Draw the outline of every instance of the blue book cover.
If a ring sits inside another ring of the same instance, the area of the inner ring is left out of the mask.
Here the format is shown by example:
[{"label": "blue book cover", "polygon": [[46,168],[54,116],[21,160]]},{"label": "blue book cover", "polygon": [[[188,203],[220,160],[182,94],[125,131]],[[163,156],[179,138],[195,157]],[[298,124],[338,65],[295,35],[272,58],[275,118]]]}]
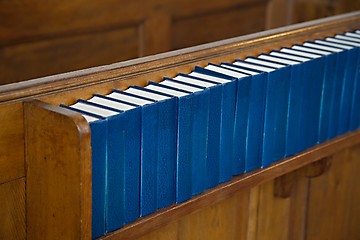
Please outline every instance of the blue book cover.
[{"label": "blue book cover", "polygon": [[330,125],[333,117],[332,112],[335,106],[333,100],[336,93],[334,86],[336,84],[337,78],[334,69],[336,69],[337,59],[337,53],[335,52],[329,51],[325,49],[307,47],[307,51],[316,51],[321,57],[325,58],[324,69],[324,77],[323,81],[321,103],[319,121],[320,121],[319,130],[319,143],[326,141],[330,138]]},{"label": "blue book cover", "polygon": [[205,79],[217,81],[223,86],[223,93],[222,97],[220,135],[220,139],[219,180],[220,183],[228,181],[232,178],[232,158],[233,140],[233,136],[235,120],[235,113],[237,89],[237,78],[227,76],[227,75],[212,71],[211,70],[199,67],[195,67],[195,69],[190,74],[190,75],[203,77]]},{"label": "blue book cover", "polygon": [[107,138],[108,140],[107,132],[108,128],[107,124],[107,120],[100,116],[95,115],[85,111],[78,110],[78,109],[63,105],[60,106],[80,113],[85,117],[88,122],[91,130],[91,138],[92,160],[92,238],[94,239],[100,237],[105,234],[105,201],[106,183],[107,149]]},{"label": "blue book cover", "polygon": [[[221,66],[249,74],[250,82],[250,86],[242,88],[242,90],[238,88],[238,94],[237,98],[241,98],[244,103],[236,106],[236,114],[234,139],[240,139],[245,138],[245,150],[241,149],[244,147],[238,147],[234,148],[234,160],[242,162],[240,159],[244,159],[244,171],[248,172],[261,167],[262,165],[262,152],[263,134],[264,118],[266,94],[267,73],[262,71],[247,68],[228,63],[222,63]],[[248,107],[245,101],[248,101]],[[237,102],[242,100],[238,99]]]},{"label": "blue book cover", "polygon": [[222,90],[222,86],[218,83],[206,80],[196,77],[184,74],[179,74],[172,80],[186,85],[204,89],[207,89],[209,92],[209,106],[208,129],[207,154],[206,162],[205,179],[205,189],[208,189],[217,186],[219,182],[219,173],[220,139],[220,130],[221,112]]},{"label": "blue book cover", "polygon": [[105,181],[106,172],[107,136],[107,120],[102,120],[100,121],[90,122],[91,134],[92,161],[92,207],[92,237],[97,238],[101,236],[105,233],[105,192],[106,188]]},{"label": "blue book cover", "polygon": [[[306,131],[305,126],[306,126],[307,118],[308,117],[306,104],[307,92],[304,86],[304,82],[306,81],[305,69],[308,68],[308,63],[311,59],[304,56],[295,55],[298,51],[294,51],[291,53],[279,51],[272,51],[269,55],[300,62],[302,63],[297,68],[293,67],[295,78],[290,84],[289,112],[290,119],[288,121],[293,121],[298,123],[298,127],[294,129],[288,126],[288,130],[287,136],[289,140],[287,145],[287,149],[288,153],[298,153],[304,150],[307,142],[305,131]],[[291,136],[298,139],[290,140]],[[293,93],[290,89],[294,89]],[[301,54],[302,52],[298,52]]]},{"label": "blue book cover", "polygon": [[280,80],[281,78],[281,84],[279,81],[278,90],[278,95],[281,90],[282,95],[278,100],[278,112],[279,116],[277,117],[279,122],[277,123],[282,127],[276,129],[276,138],[281,141],[280,144],[275,144],[274,147],[275,152],[274,161],[281,159],[286,156],[287,140],[287,136],[289,108],[290,87],[291,81],[291,66],[287,64],[274,62],[270,60],[263,59],[252,57],[248,57],[245,61],[261,66],[273,68],[278,74]]},{"label": "blue book cover", "polygon": [[336,35],[336,39],[334,38],[326,38],[326,42],[331,42],[330,40],[334,39],[340,42],[332,42],[333,44],[337,44],[339,48],[344,49],[347,53],[347,60],[342,93],[340,107],[340,113],[341,117],[339,120],[339,125],[338,134],[342,134],[348,131],[353,129],[352,124],[352,117],[355,116],[359,109],[356,105],[358,102],[354,101],[358,96],[357,94],[356,96],[358,83],[357,82],[358,74],[359,58],[359,54],[360,40],[358,39],[342,35]]},{"label": "blue book cover", "polygon": [[[157,94],[150,90],[134,86],[120,93],[155,101],[154,107],[156,107],[156,125],[158,129],[157,132],[157,141],[153,140],[154,148],[156,150],[157,158],[157,162],[155,170],[157,175],[156,180],[156,204],[157,208],[163,208],[175,203],[176,184],[175,180],[176,174],[176,152],[177,144],[176,140],[177,134],[177,118],[176,99],[172,97],[161,94]],[[147,119],[143,117],[143,124],[153,124],[151,123],[147,123]],[[151,106],[147,104],[146,109],[150,111]],[[148,167],[151,167],[149,163]]]},{"label": "blue book cover", "polygon": [[[347,122],[343,120],[345,119],[340,119],[344,116],[340,116],[340,109],[342,105],[341,102],[344,96],[340,91],[338,98],[334,99],[334,104],[337,104],[338,109],[337,113],[339,117],[332,122],[332,126],[334,126],[334,128],[331,132],[331,137],[334,137],[338,135],[343,133],[343,131],[344,125],[340,123],[342,123]],[[349,61],[353,62],[353,60],[348,60],[347,57],[347,53],[345,52],[341,52],[343,53],[338,54],[338,62],[339,62],[336,69],[337,72],[342,75],[342,81],[340,86],[340,82],[336,87],[341,89],[342,91],[342,86],[347,85],[344,83],[345,79],[345,73],[347,66],[346,66]],[[327,37],[325,40],[328,42],[340,44],[347,45],[355,47],[359,46],[359,44],[352,42],[350,42],[335,38]],[[351,93],[354,99],[354,92]],[[356,85],[355,81],[353,84],[355,84],[354,86]],[[343,125],[343,127],[340,127],[340,125]]]},{"label": "blue book cover", "polygon": [[[318,53],[313,56],[309,56],[312,58],[325,57],[325,64],[326,68],[333,68],[332,72],[333,78],[330,82],[330,85],[332,80],[333,84],[329,91],[331,99],[330,104],[330,112],[327,114],[323,106],[323,112],[329,116],[329,120],[330,121],[326,122],[326,115],[323,115],[320,127],[319,138],[319,142],[323,139],[329,139],[337,135],[339,118],[339,111],[342,85],[344,73],[343,67],[346,62],[343,58],[346,55],[339,53],[331,53],[326,51],[322,51],[309,48],[305,48],[309,54],[310,51]],[[304,55],[304,47],[301,48],[302,52],[298,52]],[[326,123],[328,127],[326,131]],[[328,87],[325,89],[329,89]]]},{"label": "blue book cover", "polygon": [[[193,181],[200,183],[200,179],[196,180],[196,176],[201,176],[201,184],[193,184],[193,195],[200,193],[207,189],[206,184],[207,174],[207,168],[208,158],[207,160],[208,144],[209,125],[210,121],[209,119],[210,111],[210,90],[205,87],[201,87],[190,84],[186,84],[182,82],[169,78],[164,78],[164,80],[159,83],[159,85],[175,90],[187,91],[192,97],[192,103],[194,106],[194,112],[199,116],[194,116],[193,120],[194,122],[194,128],[196,132],[196,140],[193,145],[193,149],[200,149],[204,152],[197,153],[199,157],[203,157],[204,162],[200,165],[196,165],[192,164],[192,175]],[[196,161],[197,157],[195,156],[191,161]],[[206,121],[205,127],[203,127],[203,122]],[[202,167],[201,171],[196,167]],[[199,122],[198,126],[196,122]]]},{"label": "blue book cover", "polygon": [[275,51],[269,54],[261,54],[258,58],[273,62],[287,65],[290,69],[289,83],[288,114],[287,118],[286,141],[285,156],[290,156],[300,152],[299,145],[303,140],[300,136],[300,131],[302,131],[302,126],[303,120],[301,116],[301,107],[302,81],[303,65],[300,60],[289,59],[289,54],[280,53],[276,56],[270,54],[277,52]]},{"label": "blue book cover", "polygon": [[332,46],[327,45],[328,41],[318,41],[314,43],[310,42],[307,42],[308,45],[312,44],[310,47],[323,49],[328,51],[339,55],[342,54],[347,54],[345,65],[346,63],[346,67],[344,70],[344,75],[341,90],[341,94],[339,110],[340,110],[339,115],[339,122],[337,134],[342,134],[349,131],[350,120],[351,112],[351,106],[353,95],[352,96],[354,83],[356,65],[357,49],[353,48],[346,48],[342,47],[338,44],[332,43]]},{"label": "blue book cover", "polygon": [[[352,106],[351,110],[350,127],[350,131],[353,131],[359,128],[360,126],[360,73],[359,69],[356,69],[355,72],[355,78],[353,94]],[[357,59],[357,66],[360,66],[360,49],[358,48],[357,47],[358,52]]]},{"label": "blue book cover", "polygon": [[[355,72],[355,79],[354,84],[352,105],[351,109],[350,128],[351,131],[355,130],[360,127],[360,74],[358,68]],[[356,47],[358,52],[357,63],[355,63],[356,67],[360,65],[359,48],[357,44],[354,41],[358,43],[360,38],[360,30],[356,30],[358,31],[345,33],[346,37],[347,36],[353,37],[351,39],[351,43],[343,42],[338,42],[343,45],[352,44],[347,46],[349,46]],[[335,41],[332,39],[328,39],[333,41]],[[355,58],[353,61],[356,62]]]},{"label": "blue book cover", "polygon": [[129,104],[135,104],[141,107],[141,153],[140,176],[140,216],[144,216],[156,211],[157,207],[157,168],[158,162],[157,158],[158,130],[158,124],[157,105],[152,101],[137,97],[119,91],[115,91],[105,97],[108,99],[118,102],[123,102]]},{"label": "blue book cover", "polygon": [[208,189],[217,186],[219,183],[220,149],[220,134],[222,97],[223,95],[223,87],[221,84],[200,78],[189,75],[183,74],[178,74],[174,79],[174,80],[200,87],[205,87],[209,89],[209,105],[210,103],[209,112],[208,135],[207,157],[205,177],[205,188]]},{"label": "blue book cover", "polygon": [[221,65],[209,64],[205,69],[231,77],[236,78],[236,94],[235,107],[232,140],[232,148],[228,148],[231,154],[228,156],[231,160],[231,165],[228,166],[231,167],[231,175],[238,175],[245,172],[246,138],[248,119],[249,98],[250,90],[251,77],[252,76],[234,69],[227,68]]},{"label": "blue book cover", "polygon": [[162,84],[150,82],[145,88],[160,92],[166,93],[176,97],[178,104],[178,140],[177,144],[178,148],[177,157],[177,202],[182,202],[191,198],[191,196],[201,193],[205,190],[205,177],[207,145],[208,120],[209,112],[209,91],[191,92],[168,86]]},{"label": "blue book cover", "polygon": [[329,129],[331,122],[331,118],[334,118],[331,114],[332,109],[334,109],[333,97],[335,93],[333,87],[336,80],[336,76],[333,71],[335,68],[337,60],[337,54],[318,48],[317,49],[310,46],[304,46],[305,45],[310,43],[308,42],[303,45],[303,46],[300,45],[293,46],[303,53],[315,54],[314,56],[310,55],[309,57],[312,59],[317,58],[324,58],[324,75],[322,83],[322,90],[321,95],[319,117],[318,138],[318,142],[320,143],[330,138],[330,133]]},{"label": "blue book cover", "polygon": [[273,68],[264,66],[246,61],[240,60],[236,60],[233,64],[265,72],[267,72],[266,93],[263,140],[262,153],[262,167],[267,167],[275,161],[285,156],[285,152],[286,115],[283,114],[287,111],[288,95],[288,79],[282,78],[282,71],[277,71]]},{"label": "blue book cover", "polygon": [[310,48],[308,48],[298,45],[294,45],[291,50],[295,53],[292,54],[309,58],[311,60],[303,62],[304,67],[303,70],[303,81],[302,106],[301,113],[305,118],[303,126],[301,133],[301,137],[305,140],[300,148],[302,151],[317,144],[319,141],[319,133],[321,105],[322,89],[324,78],[324,72],[325,58],[318,54],[312,53]]},{"label": "blue book cover", "polygon": [[127,109],[126,112],[94,102],[78,100],[78,102],[100,109],[117,113],[106,116],[108,123],[108,151],[107,176],[106,232],[114,231],[125,224],[133,221],[140,216],[139,204],[140,198],[140,146],[141,112],[140,108]]}]

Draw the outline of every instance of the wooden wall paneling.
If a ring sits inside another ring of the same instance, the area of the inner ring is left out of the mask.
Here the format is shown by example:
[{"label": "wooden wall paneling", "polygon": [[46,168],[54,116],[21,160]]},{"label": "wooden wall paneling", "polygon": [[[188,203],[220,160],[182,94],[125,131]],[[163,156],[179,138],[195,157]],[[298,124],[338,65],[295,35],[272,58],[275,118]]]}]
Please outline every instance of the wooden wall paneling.
[{"label": "wooden wall paneling", "polygon": [[359,188],[358,179],[358,174],[360,167],[359,145],[353,147],[334,154],[331,161],[331,168],[324,174],[319,177],[311,179],[309,187],[309,194],[307,214],[306,240],[318,239],[360,239],[359,221],[360,217],[360,208],[357,206],[360,200]]},{"label": "wooden wall paneling", "polygon": [[256,239],[260,240],[273,239],[283,240],[287,239],[288,235],[289,227],[289,221],[291,198],[280,198],[274,196],[274,179],[259,186],[259,200],[256,233]]},{"label": "wooden wall paneling", "polygon": [[15,1],[0,1],[0,33],[0,46],[47,39],[52,38],[61,38],[65,36],[84,35],[94,32],[106,32],[107,29],[116,29],[139,22],[144,18],[144,13],[148,11],[148,5],[142,1],[120,0],[104,0],[100,2],[91,2],[84,0],[74,0],[70,2],[55,0],[50,2],[46,1],[42,1],[34,2],[30,0],[19,0]]},{"label": "wooden wall paneling", "polygon": [[252,197],[257,204],[251,203],[257,208],[253,215],[251,215],[249,220],[253,225],[249,232],[248,239],[274,239],[303,240],[306,232],[306,224],[309,178],[318,176],[324,173],[328,168],[328,160],[325,158],[283,175],[251,189]]},{"label": "wooden wall paneling", "polygon": [[[110,91],[112,87],[117,86],[125,87],[131,84],[145,84],[147,79],[158,81],[164,76],[174,76],[180,72],[188,73],[196,65],[204,65],[211,61],[215,63],[223,61],[231,61],[234,59],[257,54],[284,46],[288,46],[293,43],[299,43],[305,39],[309,40],[326,36],[333,33],[351,30],[359,27],[356,21],[359,17],[355,14],[348,14],[349,18],[345,20],[340,17],[335,17],[330,19],[317,21],[310,23],[305,23],[294,28],[282,29],[235,38],[201,46],[195,47],[191,49],[185,49],[156,56],[151,56],[146,58],[133,60],[101,67],[68,73],[20,83],[15,85],[3,86],[0,92],[0,102],[15,101],[22,99],[44,96],[49,96],[46,100],[52,103],[66,103],[69,97],[76,92],[76,95],[82,97],[82,92],[90,92],[89,87],[106,91]],[[65,88],[68,94],[60,94]],[[55,97],[59,95],[63,98]]]},{"label": "wooden wall paneling", "polygon": [[25,214],[25,178],[21,178],[16,180],[1,184],[0,185],[0,239],[26,240]]},{"label": "wooden wall paneling", "polygon": [[348,0],[341,0],[337,5],[336,9],[335,14],[339,14],[353,11],[358,10],[360,9],[360,1]]},{"label": "wooden wall paneling", "polygon": [[81,0],[75,0],[68,3],[61,1],[54,1],[50,2],[42,1],[35,3],[28,0],[21,0],[17,1],[0,1],[0,8],[0,64],[0,85],[59,73],[112,63],[133,58],[139,57],[139,26],[144,19],[145,13],[149,11],[149,6],[139,1],[119,0],[121,1],[107,0],[100,3]]},{"label": "wooden wall paneling", "polygon": [[176,221],[174,221],[159,228],[141,237],[135,239],[138,240],[178,240],[178,222]]},{"label": "wooden wall paneling", "polygon": [[350,191],[348,201],[346,201],[347,206],[350,212],[347,223],[347,229],[346,233],[347,239],[359,239],[360,237],[360,203],[359,205],[360,200],[359,181],[358,175],[360,172],[360,145],[352,147],[350,153],[350,159],[353,159],[352,164],[352,172],[350,177],[350,181],[349,185],[352,187],[348,190]]},{"label": "wooden wall paneling", "polygon": [[91,166],[90,131],[88,124],[82,116],[62,108],[46,104],[39,101],[25,102],[26,158],[27,165],[26,182],[26,203],[27,225],[26,231],[28,240],[47,239],[51,240],[60,239],[86,240],[91,239]]},{"label": "wooden wall paneling", "polygon": [[21,103],[16,103],[14,104],[0,105],[0,120],[1,124],[0,131],[0,184],[6,182],[26,176],[25,175],[24,144],[24,138],[23,134],[24,130],[23,123],[23,109]]},{"label": "wooden wall paneling", "polygon": [[182,17],[178,17],[174,19],[171,31],[172,40],[171,45],[172,49],[177,49],[196,45],[206,43],[249,33],[260,31],[265,29],[266,1],[253,1],[255,2],[236,6],[228,6],[225,8],[215,9],[205,13],[198,13],[190,16]]},{"label": "wooden wall paneling", "polygon": [[359,10],[360,8],[360,2],[351,0],[293,0],[293,12],[292,19],[291,23],[296,23],[325,17],[352,11]]},{"label": "wooden wall paneling", "polygon": [[288,25],[290,24],[292,20],[293,10],[293,1],[295,0],[269,0],[268,2],[266,14],[266,29],[269,29],[283,26]]},{"label": "wooden wall paneling", "polygon": [[232,196],[216,204],[205,207],[184,217],[178,221],[178,240],[206,239],[210,240],[225,239],[233,240],[237,239],[239,240],[246,239],[248,221],[249,217],[249,190],[244,189],[236,193]]},{"label": "wooden wall paneling", "polygon": [[292,191],[290,198],[289,220],[289,224],[288,235],[286,239],[291,240],[304,240],[305,235],[306,231],[306,218],[307,202],[309,179],[304,177],[297,178]]},{"label": "wooden wall paneling", "polygon": [[141,34],[139,39],[140,43],[140,48],[139,55],[142,56],[150,55],[163,52],[170,51],[172,46],[170,45],[171,39],[171,15],[167,12],[163,10],[157,10],[159,11],[150,12],[146,18],[141,29]]},{"label": "wooden wall paneling", "polygon": [[36,41],[0,47],[0,73],[1,71],[0,83],[4,84],[31,78],[41,77],[53,74],[95,66],[99,64],[108,64],[123,60],[137,57],[139,50],[139,25],[134,25],[125,27],[118,29],[110,29],[109,31],[95,32],[96,33],[74,35]]}]

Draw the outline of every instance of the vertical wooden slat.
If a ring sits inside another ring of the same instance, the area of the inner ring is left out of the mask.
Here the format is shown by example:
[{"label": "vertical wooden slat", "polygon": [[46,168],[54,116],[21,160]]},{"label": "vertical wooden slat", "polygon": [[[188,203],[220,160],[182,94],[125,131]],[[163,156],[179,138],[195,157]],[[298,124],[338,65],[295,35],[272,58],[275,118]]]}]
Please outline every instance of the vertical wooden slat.
[{"label": "vertical wooden slat", "polygon": [[215,240],[220,239],[239,240],[246,239],[249,215],[249,199],[250,190],[244,190],[238,192],[232,196],[214,205],[208,206],[181,218],[178,222],[178,233],[177,238],[178,240],[199,239]]},{"label": "vertical wooden slat", "polygon": [[141,33],[140,34],[140,51],[139,55],[142,56],[150,55],[158,53],[165,52],[171,50],[171,43],[170,39],[171,27],[171,18],[170,13],[163,11],[155,11],[151,13],[146,19],[143,25],[140,29]]},{"label": "vertical wooden slat", "polygon": [[274,179],[260,186],[259,202],[258,215],[257,238],[255,239],[261,240],[270,239],[268,240],[276,239],[278,240],[287,239],[289,228],[289,223],[288,218],[290,210],[290,198],[281,198],[273,196],[274,188]]},{"label": "vertical wooden slat", "polygon": [[61,108],[43,103],[39,101],[25,102],[25,121],[26,163],[27,167],[26,184],[27,240],[42,239],[77,239],[91,239],[91,167],[90,132],[89,127],[84,119],[78,114],[74,114]]},{"label": "vertical wooden slat", "polygon": [[306,214],[307,204],[309,179],[305,177],[301,177],[297,179],[297,180],[294,186],[293,192],[291,196],[290,210],[289,221],[289,227],[287,239],[290,240],[304,240],[305,235],[306,219]]},{"label": "vertical wooden slat", "polygon": [[259,208],[259,203],[260,187],[258,186],[253,186],[249,191],[249,215],[248,222],[247,226],[246,239],[256,239],[257,235],[258,214]]},{"label": "vertical wooden slat", "polygon": [[325,239],[360,239],[359,221],[360,209],[358,206],[360,199],[358,177],[360,165],[360,152],[357,147],[349,148],[335,154],[331,161],[331,166],[330,170],[320,177],[312,179],[310,183],[309,198],[309,206],[307,212],[307,221],[306,240]]},{"label": "vertical wooden slat", "polygon": [[16,180],[2,184],[0,184],[0,239],[26,240],[25,221],[25,178],[20,179]]},{"label": "vertical wooden slat", "polygon": [[350,153],[350,157],[353,161],[352,170],[352,174],[350,182],[351,187],[350,192],[350,197],[348,203],[348,207],[352,213],[349,214],[348,227],[347,235],[347,239],[360,239],[360,227],[359,229],[360,223],[360,191],[357,189],[360,189],[359,184],[359,178],[358,178],[360,171],[360,145],[352,147]]},{"label": "vertical wooden slat", "polygon": [[23,122],[23,111],[21,103],[16,103],[14,104],[8,104],[0,106],[0,184],[16,179],[20,178],[25,176],[24,145]]}]

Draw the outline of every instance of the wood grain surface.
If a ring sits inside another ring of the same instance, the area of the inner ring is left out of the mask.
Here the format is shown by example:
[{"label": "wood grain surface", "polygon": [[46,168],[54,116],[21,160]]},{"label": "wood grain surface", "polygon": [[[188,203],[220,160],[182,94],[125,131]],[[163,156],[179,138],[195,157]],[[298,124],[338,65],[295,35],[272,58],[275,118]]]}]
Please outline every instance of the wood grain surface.
[{"label": "wood grain surface", "polygon": [[0,184],[0,234],[0,239],[26,240],[25,212],[25,178],[21,178],[6,183]]},{"label": "wood grain surface", "polygon": [[25,103],[26,162],[27,166],[26,181],[26,197],[27,239],[31,240],[40,239],[91,239],[91,163],[90,130],[84,118],[79,115],[62,108],[35,101]]}]

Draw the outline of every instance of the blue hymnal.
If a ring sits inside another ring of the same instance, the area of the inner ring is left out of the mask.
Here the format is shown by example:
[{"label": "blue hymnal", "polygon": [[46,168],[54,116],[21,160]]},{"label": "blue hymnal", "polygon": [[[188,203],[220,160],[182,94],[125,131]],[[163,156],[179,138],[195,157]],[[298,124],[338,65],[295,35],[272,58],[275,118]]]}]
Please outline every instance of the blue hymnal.
[{"label": "blue hymnal", "polygon": [[108,192],[107,231],[112,231],[127,223],[132,222],[140,216],[139,204],[140,198],[140,157],[141,141],[141,109],[133,105],[113,101],[101,96],[97,95],[85,102],[97,107],[119,112],[119,114],[108,117],[109,122],[108,126],[109,130],[109,146],[107,182]]},{"label": "blue hymnal", "polygon": [[301,64],[305,65],[303,69],[302,96],[302,101],[301,114],[304,120],[302,127],[301,136],[305,141],[302,142],[303,146],[300,146],[300,150],[302,151],[318,143],[319,141],[320,112],[321,106],[321,100],[322,86],[324,75],[324,71],[325,59],[318,55],[308,52],[305,48],[301,46],[296,45],[291,48],[293,49],[284,48],[279,51],[284,52],[301,56],[309,58]]},{"label": "blue hymnal", "polygon": [[350,50],[333,46],[326,45],[323,43],[328,41],[317,41],[316,43],[308,42],[303,45],[310,47],[328,51],[336,54],[340,57],[344,59],[343,63],[337,63],[347,67],[343,69],[343,74],[342,85],[340,89],[339,115],[338,124],[336,135],[344,133],[348,131],[350,122],[350,114],[352,96],[353,86],[354,81],[353,80],[356,66],[354,66],[354,62],[351,61],[352,58],[357,55],[356,49]]},{"label": "blue hymnal", "polygon": [[300,136],[300,131],[303,131],[302,126],[303,120],[301,115],[302,87],[302,78],[303,66],[299,59],[295,60],[290,58],[289,54],[286,54],[274,51],[269,54],[261,54],[258,58],[270,61],[277,63],[284,64],[290,67],[289,85],[288,112],[287,122],[286,137],[286,141],[285,156],[290,156],[297,153],[301,151],[299,148],[300,143],[304,140]]},{"label": "blue hymnal", "polygon": [[219,182],[224,182],[230,180],[232,177],[232,148],[233,136],[235,117],[236,95],[237,79],[211,70],[199,67],[195,67],[195,69],[189,75],[200,77],[208,80],[215,81],[222,85],[223,89],[222,97],[220,135],[220,149]]},{"label": "blue hymnal", "polygon": [[250,102],[251,88],[251,80],[252,82],[251,74],[245,73],[236,68],[231,68],[223,65],[225,64],[217,65],[210,64],[205,68],[223,74],[224,74],[230,77],[233,77],[237,79],[236,92],[236,101],[235,108],[232,145],[234,146],[230,149],[232,153],[230,157],[232,160],[232,166],[231,164],[232,171],[232,175],[238,175],[249,170],[248,168],[250,162],[246,159],[247,145],[247,137],[249,106]]},{"label": "blue hymnal", "polygon": [[291,67],[283,63],[278,63],[263,59],[253,57],[249,57],[245,59],[246,62],[250,62],[257,65],[276,69],[275,72],[279,75],[278,79],[282,79],[277,83],[277,89],[279,97],[277,105],[278,109],[278,114],[277,118],[278,124],[282,127],[276,129],[277,135],[281,141],[282,146],[275,144],[275,160],[279,160],[285,156],[287,156],[286,151],[287,139],[288,119],[289,109],[288,111],[290,91],[291,73]]},{"label": "blue hymnal", "polygon": [[[326,42],[327,41],[339,44],[343,47],[347,47],[348,57],[347,66],[345,76],[344,85],[344,91],[342,101],[343,110],[342,114],[349,118],[342,121],[339,125],[340,130],[339,135],[347,130],[352,130],[356,129],[359,125],[360,111],[359,103],[360,97],[359,82],[359,65],[360,39],[341,35],[336,35],[335,38],[326,38]],[[350,106],[346,104],[350,101],[351,102]],[[350,95],[353,99],[349,100]],[[348,48],[351,47],[351,49]]]},{"label": "blue hymnal", "polygon": [[114,91],[106,96],[113,101],[119,101],[131,104],[136,104],[137,106],[141,106],[141,148],[140,181],[140,216],[147,215],[157,210],[157,175],[158,157],[157,153],[158,133],[158,124],[157,105],[151,100],[142,98],[123,92],[114,90]]},{"label": "blue hymnal", "polygon": [[218,83],[200,78],[184,74],[180,74],[173,78],[173,79],[180,82],[194,86],[202,88],[209,88],[209,118],[208,129],[207,156],[205,178],[205,187],[206,189],[214,187],[219,183],[220,149],[220,134],[222,97],[223,89],[222,85]]},{"label": "blue hymnal", "polygon": [[286,119],[283,115],[287,109],[288,88],[285,87],[287,79],[282,78],[281,73],[270,67],[266,67],[246,61],[240,60],[236,60],[233,64],[240,66],[268,73],[267,74],[266,89],[266,95],[265,109],[262,154],[262,167],[267,167],[275,161],[285,156],[285,131],[280,130],[286,127]]},{"label": "blue hymnal", "polygon": [[165,85],[156,83],[151,83],[144,88],[171,95],[177,98],[178,119],[177,158],[177,202],[182,202],[189,199],[194,195],[203,192],[205,189],[205,176],[207,145],[208,118],[209,112],[208,97],[204,95],[203,91],[194,93]]},{"label": "blue hymnal", "polygon": [[[176,99],[166,95],[158,94],[140,87],[133,86],[129,88],[120,94],[134,96],[148,100],[155,101],[155,103],[150,105],[144,105],[143,108],[144,117],[142,119],[142,129],[146,128],[150,128],[157,133],[156,138],[150,139],[144,139],[142,151],[142,156],[146,157],[150,157],[149,154],[153,153],[156,155],[155,166],[151,166],[151,159],[148,163],[145,157],[142,160],[143,164],[142,165],[142,190],[143,196],[141,206],[142,210],[140,214],[145,215],[151,213],[156,208],[162,208],[170,205],[175,202],[175,197],[176,149],[177,123]],[[145,117],[148,113],[152,115],[151,111],[156,109],[156,118],[153,122]],[[155,171],[156,177],[154,176],[152,171]],[[154,186],[149,185],[155,182]],[[151,142],[148,146],[146,142]],[[149,198],[149,202],[145,201]],[[151,151],[147,153],[144,151]],[[152,147],[154,149],[148,149]]]},{"label": "blue hymnal", "polygon": [[[234,139],[240,139],[244,138],[244,146],[239,146],[241,141],[236,144],[233,150],[234,161],[241,162],[240,159],[244,159],[244,171],[247,172],[261,167],[263,134],[264,117],[265,107],[266,91],[267,73],[253,69],[248,69],[248,68],[228,63],[222,63],[221,66],[237,71],[239,71],[250,75],[249,86],[243,87],[239,83],[237,98],[237,103],[241,103],[236,106]],[[238,174],[239,171],[235,169]]]}]

